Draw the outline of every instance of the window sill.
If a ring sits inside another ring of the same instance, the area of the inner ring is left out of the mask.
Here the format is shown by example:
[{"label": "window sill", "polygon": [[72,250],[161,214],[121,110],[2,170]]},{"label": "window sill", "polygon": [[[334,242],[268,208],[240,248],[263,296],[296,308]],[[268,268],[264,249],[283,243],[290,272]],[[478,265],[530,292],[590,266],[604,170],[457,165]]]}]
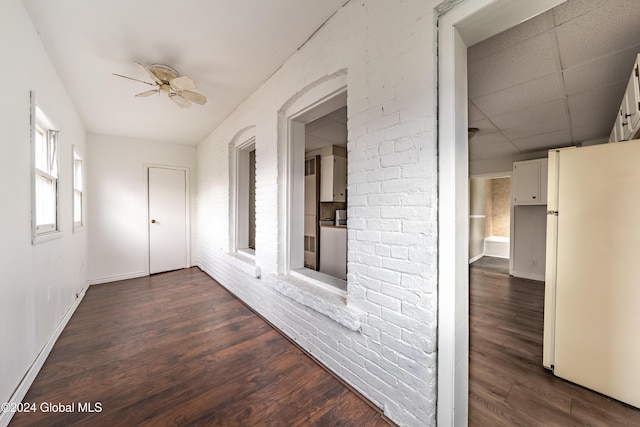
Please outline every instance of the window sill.
[{"label": "window sill", "polygon": [[238,269],[251,276],[257,278],[259,278],[261,274],[261,270],[259,266],[256,265],[254,257],[248,254],[241,252],[234,253],[226,253],[226,261]]},{"label": "window sill", "polygon": [[264,278],[264,281],[277,292],[313,310],[326,316],[352,331],[359,331],[361,327],[361,312],[352,308],[347,306],[346,299],[346,292],[321,282],[299,271],[293,271],[288,275],[271,276]]},{"label": "window sill", "polygon": [[32,237],[32,244],[35,245],[49,241],[61,238],[62,236],[62,232],[58,230],[57,231],[53,231],[45,233],[38,234]]},{"label": "window sill", "polygon": [[322,288],[338,293],[346,298],[347,286],[347,281],[321,272],[306,268],[299,269],[292,270],[289,274],[302,280],[310,282]]},{"label": "window sill", "polygon": [[255,250],[250,248],[242,248],[244,249],[239,249],[238,248],[237,253],[244,255],[253,259],[255,259]]}]

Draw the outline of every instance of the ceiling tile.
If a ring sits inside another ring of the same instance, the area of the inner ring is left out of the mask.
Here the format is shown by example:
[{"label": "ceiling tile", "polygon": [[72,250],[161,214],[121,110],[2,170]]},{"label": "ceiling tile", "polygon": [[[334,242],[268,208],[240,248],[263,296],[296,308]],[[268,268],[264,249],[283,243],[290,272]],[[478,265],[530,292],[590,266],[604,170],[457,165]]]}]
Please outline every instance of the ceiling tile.
[{"label": "ceiling tile", "polygon": [[469,143],[469,153],[481,159],[495,157],[500,157],[518,153],[518,151],[511,142],[498,132],[486,134],[476,134]]},{"label": "ceiling tile", "polygon": [[494,116],[490,119],[501,130],[509,129],[525,125],[531,123],[536,123],[551,120],[568,114],[567,99],[557,99],[552,101],[536,105],[532,107],[514,111]]},{"label": "ceiling tile", "polygon": [[472,156],[477,159],[485,159],[503,157],[514,155],[519,153],[520,151],[513,146],[514,145],[507,141],[501,141],[493,144],[489,144],[484,146],[479,147],[475,147],[471,146],[469,152],[470,156]]},{"label": "ceiling tile", "polygon": [[626,49],[630,46],[637,45],[640,38],[640,8],[637,0],[612,0],[606,2],[604,6],[583,15],[558,27],[556,31],[561,60],[563,68],[568,68],[614,52]]},{"label": "ceiling tile", "polygon": [[525,138],[513,140],[514,145],[524,152],[525,151],[533,151],[547,149],[558,147],[572,145],[571,134],[569,130],[562,130]]},{"label": "ceiling tile", "polygon": [[346,125],[338,122],[332,121],[312,134],[316,136],[326,140],[330,141],[335,144],[339,145],[346,146],[347,140],[347,129]]},{"label": "ceiling tile", "polygon": [[[575,127],[572,128],[572,133],[576,142],[581,141],[585,141],[594,140],[602,138],[602,127],[597,123],[591,123],[585,126]],[[611,130],[613,123],[612,121],[609,129]]]},{"label": "ceiling tile", "polygon": [[635,58],[640,49],[640,44],[618,52],[599,58],[593,61],[570,68],[563,71],[565,88],[568,95],[573,95],[599,87],[622,81],[628,80],[632,70]]},{"label": "ceiling tile", "polygon": [[489,119],[493,116],[523,109],[531,107],[564,97],[564,92],[561,74],[555,73],[526,83],[480,97],[471,100]]},{"label": "ceiling tile", "polygon": [[469,97],[472,99],[531,81],[556,72],[560,71],[554,34],[550,32],[529,39],[515,46],[502,50],[495,54],[472,63],[468,65],[469,83]]},{"label": "ceiling tile", "polygon": [[554,8],[552,10],[556,25],[560,25],[585,14],[604,5],[611,0],[571,0],[565,2]]},{"label": "ceiling tile", "polygon": [[505,136],[511,140],[520,139],[547,133],[570,129],[569,119],[565,116],[560,116],[560,117],[541,122],[527,124],[523,126],[517,127],[502,131]]},{"label": "ceiling tile", "polygon": [[468,48],[468,59],[469,63],[474,62],[512,47],[546,31],[551,30],[554,26],[553,14],[550,10],[523,23],[476,44]]},{"label": "ceiling tile", "polygon": [[348,123],[347,122],[347,107],[345,106],[333,112],[329,113],[326,117],[344,124]]},{"label": "ceiling tile", "polygon": [[628,81],[624,81],[612,85],[598,88],[572,96],[568,97],[569,111],[572,116],[580,112],[599,110],[607,110],[613,113],[619,108]]},{"label": "ceiling tile", "polygon": [[616,114],[617,110],[605,109],[600,110],[589,110],[571,114],[572,123],[571,124],[573,129],[582,128],[588,128],[594,130],[599,129],[598,134],[589,139],[601,138],[609,135],[616,119]]},{"label": "ceiling tile", "polygon": [[469,128],[475,128],[480,129],[476,135],[480,135],[497,132],[498,130],[489,119],[483,118],[485,119],[478,120],[473,122],[469,122]]}]

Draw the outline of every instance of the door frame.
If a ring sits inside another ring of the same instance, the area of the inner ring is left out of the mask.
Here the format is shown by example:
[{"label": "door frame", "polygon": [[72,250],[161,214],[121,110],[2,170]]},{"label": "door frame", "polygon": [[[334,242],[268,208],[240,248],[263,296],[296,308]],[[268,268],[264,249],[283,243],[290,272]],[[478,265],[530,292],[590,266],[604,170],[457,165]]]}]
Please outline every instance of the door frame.
[{"label": "door frame", "polygon": [[437,424],[443,426],[464,426],[468,424],[469,312],[468,244],[469,234],[468,220],[469,174],[468,149],[468,114],[467,47],[508,29],[562,3],[567,0],[537,0],[533,2],[524,2],[520,0],[478,0],[456,1],[446,0],[435,9],[437,41],[438,124],[438,359]]},{"label": "door frame", "polygon": [[154,168],[185,171],[185,195],[186,237],[186,269],[192,265],[191,256],[191,227],[190,192],[190,169],[186,167],[182,167],[156,164],[145,164],[144,165],[145,199],[146,214],[145,241],[145,274],[150,275],[150,234],[149,227],[151,219],[149,209],[149,169]]}]

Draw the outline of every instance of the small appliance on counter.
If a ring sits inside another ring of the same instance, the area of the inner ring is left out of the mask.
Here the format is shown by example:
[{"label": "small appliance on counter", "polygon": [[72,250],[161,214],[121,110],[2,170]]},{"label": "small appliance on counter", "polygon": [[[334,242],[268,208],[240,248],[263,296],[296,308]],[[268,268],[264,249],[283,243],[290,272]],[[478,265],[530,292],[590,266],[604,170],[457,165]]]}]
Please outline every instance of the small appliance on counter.
[{"label": "small appliance on counter", "polygon": [[347,224],[347,219],[346,210],[336,210],[335,217],[335,226],[346,226]]}]

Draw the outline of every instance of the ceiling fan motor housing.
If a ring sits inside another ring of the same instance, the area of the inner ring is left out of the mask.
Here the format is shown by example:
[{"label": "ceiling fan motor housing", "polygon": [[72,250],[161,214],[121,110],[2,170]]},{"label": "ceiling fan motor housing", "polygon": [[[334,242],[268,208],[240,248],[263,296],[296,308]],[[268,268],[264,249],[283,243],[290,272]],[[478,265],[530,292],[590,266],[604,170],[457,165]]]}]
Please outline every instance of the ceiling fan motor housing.
[{"label": "ceiling fan motor housing", "polygon": [[180,74],[173,68],[166,65],[160,64],[153,64],[148,67],[163,83],[168,85],[170,81],[180,76]]}]

